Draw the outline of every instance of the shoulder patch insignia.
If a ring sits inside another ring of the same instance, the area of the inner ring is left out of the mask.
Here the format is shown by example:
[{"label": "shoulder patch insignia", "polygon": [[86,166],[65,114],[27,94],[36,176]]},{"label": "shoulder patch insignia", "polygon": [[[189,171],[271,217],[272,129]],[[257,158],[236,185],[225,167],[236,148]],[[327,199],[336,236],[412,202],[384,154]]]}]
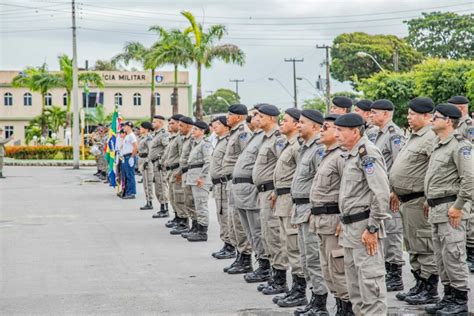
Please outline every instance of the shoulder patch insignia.
[{"label": "shoulder patch insignia", "polygon": [[362,165],[364,169],[364,172],[368,175],[373,175],[375,171],[375,166],[374,162],[376,160],[372,157],[369,157],[367,156],[362,159]]},{"label": "shoulder patch insignia", "polygon": [[286,141],[284,138],[280,138],[276,140],[275,145],[277,149],[282,150],[285,146],[287,142]]},{"label": "shoulder patch insignia", "polygon": [[462,155],[462,157],[466,160],[470,160],[471,158],[471,146],[464,146],[460,148],[459,151]]},{"label": "shoulder patch insignia", "polygon": [[324,148],[321,148],[317,150],[316,153],[321,159],[323,157],[325,152]]},{"label": "shoulder patch insignia", "polygon": [[471,140],[473,140],[474,138],[474,127],[471,127],[467,129],[467,138]]},{"label": "shoulder patch insignia", "polygon": [[401,136],[397,135],[392,135],[390,139],[395,147],[395,148],[400,149],[402,144]]},{"label": "shoulder patch insignia", "polygon": [[203,147],[206,149],[208,149],[212,147],[211,143],[206,141],[205,143],[204,141]]},{"label": "shoulder patch insignia", "polygon": [[248,133],[246,132],[244,132],[239,135],[240,140],[246,140],[248,137]]}]

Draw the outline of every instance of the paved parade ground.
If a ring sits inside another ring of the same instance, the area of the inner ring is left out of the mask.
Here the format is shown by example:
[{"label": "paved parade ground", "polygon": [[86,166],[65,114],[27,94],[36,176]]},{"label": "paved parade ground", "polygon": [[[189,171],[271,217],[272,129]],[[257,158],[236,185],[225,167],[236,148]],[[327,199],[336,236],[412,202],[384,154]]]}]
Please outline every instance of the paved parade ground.
[{"label": "paved parade ground", "polygon": [[[180,237],[170,235],[168,229],[164,227],[165,219],[151,219],[152,211],[138,211],[144,203],[142,184],[137,184],[138,192],[136,200],[122,200],[115,196],[115,190],[101,182],[91,182],[95,168],[90,167],[74,170],[67,167],[6,167],[4,173],[8,178],[0,180],[0,265],[0,315],[29,314],[55,315],[66,314],[116,314],[131,315],[152,314],[293,315],[293,309],[282,309],[271,303],[271,297],[256,292],[256,284],[246,284],[241,275],[227,275],[221,270],[233,260],[216,260],[209,255],[222,247],[218,235],[214,201],[210,202],[211,216],[209,239],[208,243],[191,243]],[[395,293],[389,293],[389,309],[391,315],[411,315],[421,313],[420,307],[410,307],[402,304],[394,298]],[[404,279],[406,287],[412,286],[408,265],[404,266]],[[333,316],[335,310],[335,304],[331,298],[328,305]],[[470,309],[474,311],[474,299],[470,292]],[[474,290],[474,278],[471,273],[470,284]]]}]

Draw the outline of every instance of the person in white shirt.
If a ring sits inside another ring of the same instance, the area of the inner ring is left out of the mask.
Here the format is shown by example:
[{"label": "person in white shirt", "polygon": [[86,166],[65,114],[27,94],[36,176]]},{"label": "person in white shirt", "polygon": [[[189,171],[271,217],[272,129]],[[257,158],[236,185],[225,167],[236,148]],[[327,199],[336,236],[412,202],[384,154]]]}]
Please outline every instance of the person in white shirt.
[{"label": "person in white shirt", "polygon": [[122,144],[121,152],[121,156],[124,158],[122,164],[122,170],[124,174],[125,178],[125,189],[122,199],[134,199],[135,197],[136,191],[135,172],[134,168],[135,164],[135,157],[138,151],[137,139],[133,131],[133,122],[126,122],[124,125],[124,130],[127,134],[123,140]]}]

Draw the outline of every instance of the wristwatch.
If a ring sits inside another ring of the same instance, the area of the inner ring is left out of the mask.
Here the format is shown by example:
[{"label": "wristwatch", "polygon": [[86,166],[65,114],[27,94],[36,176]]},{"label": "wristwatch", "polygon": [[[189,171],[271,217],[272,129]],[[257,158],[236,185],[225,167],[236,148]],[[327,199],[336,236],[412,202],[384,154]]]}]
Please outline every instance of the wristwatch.
[{"label": "wristwatch", "polygon": [[377,226],[373,225],[368,225],[367,228],[368,232],[372,234],[376,233],[377,231],[378,233],[379,228]]}]

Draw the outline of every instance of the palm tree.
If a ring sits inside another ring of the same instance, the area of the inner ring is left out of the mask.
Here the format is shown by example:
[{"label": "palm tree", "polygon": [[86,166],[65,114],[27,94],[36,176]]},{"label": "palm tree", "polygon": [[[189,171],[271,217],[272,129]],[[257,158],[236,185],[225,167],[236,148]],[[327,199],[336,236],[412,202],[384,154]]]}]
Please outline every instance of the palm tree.
[{"label": "palm tree", "polygon": [[106,114],[105,110],[103,105],[99,105],[93,113],[86,113],[85,116],[85,120],[86,122],[98,125],[100,124],[105,125],[111,122],[113,113]]},{"label": "palm tree", "polygon": [[[58,57],[61,72],[59,76],[61,77],[61,81],[60,85],[66,89],[67,97],[66,125],[65,127],[66,129],[70,128],[71,124],[71,94],[73,86],[73,68],[72,59],[65,54],[63,54]],[[78,76],[79,83],[85,84],[90,83],[100,88],[104,88],[104,84],[102,78],[98,73],[92,72],[81,72]]]},{"label": "palm tree", "polygon": [[178,114],[178,67],[181,66],[187,67],[188,63],[192,61],[192,54],[193,46],[191,42],[190,37],[178,29],[173,29],[169,31],[159,26],[154,26],[149,29],[155,31],[159,34],[160,40],[153,45],[148,56],[148,62],[156,65],[165,64],[172,64],[174,67],[174,81],[172,99],[173,114]]},{"label": "palm tree", "polygon": [[220,40],[227,32],[224,25],[211,25],[205,32],[201,24],[197,23],[192,13],[186,11],[180,12],[189,22],[191,26],[183,32],[186,34],[192,33],[194,36],[194,46],[192,54],[192,58],[197,67],[197,80],[196,103],[196,112],[195,116],[201,120],[203,116],[202,96],[201,73],[202,65],[206,68],[210,68],[213,60],[218,59],[222,60],[226,63],[234,63],[239,65],[243,65],[245,61],[245,53],[237,46],[232,44],[216,45],[215,43]]},{"label": "palm tree", "polygon": [[67,115],[67,111],[62,108],[63,107],[55,106],[47,106],[45,112],[47,119],[48,126],[54,133],[58,134],[59,130],[59,128],[65,126]]},{"label": "palm tree", "polygon": [[135,61],[141,63],[141,64],[145,70],[151,70],[151,95],[150,112],[151,120],[156,113],[155,94],[155,69],[161,64],[156,64],[152,62],[147,58],[152,49],[146,47],[139,42],[126,42],[122,53],[119,54],[112,58],[112,62],[115,64],[122,60],[125,65],[128,65],[131,60]]},{"label": "palm tree", "polygon": [[46,137],[48,132],[47,119],[45,112],[46,108],[45,101],[45,97],[49,90],[56,87],[60,86],[60,78],[57,74],[53,74],[48,71],[48,68],[45,62],[42,66],[34,68],[35,67],[28,67],[18,75],[13,78],[12,85],[15,87],[26,87],[35,92],[39,92],[41,95],[42,104],[41,113],[41,119],[40,123],[42,136]]}]

